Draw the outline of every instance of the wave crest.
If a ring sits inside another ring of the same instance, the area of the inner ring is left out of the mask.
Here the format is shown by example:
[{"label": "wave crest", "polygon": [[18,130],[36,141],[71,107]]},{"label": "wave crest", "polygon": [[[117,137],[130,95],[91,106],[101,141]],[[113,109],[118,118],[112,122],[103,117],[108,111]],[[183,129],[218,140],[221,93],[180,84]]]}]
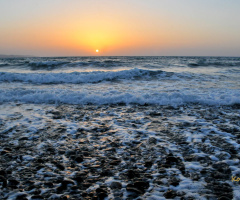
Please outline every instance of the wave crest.
[{"label": "wave crest", "polygon": [[141,91],[143,92],[135,91],[128,92],[114,91],[99,91],[93,94],[86,91],[75,91],[60,89],[41,89],[37,90],[25,89],[16,89],[12,90],[0,90],[0,103],[9,102],[32,103],[40,104],[44,103],[49,104],[77,104],[81,105],[88,104],[100,105],[107,104],[135,104],[144,105],[148,104],[157,105],[171,105],[176,106],[191,103],[213,105],[229,105],[240,104],[240,94],[238,90],[233,90],[225,93],[224,95],[220,92],[211,93],[199,94],[188,92],[171,92],[173,93],[164,92],[154,93],[150,91]]},{"label": "wave crest", "polygon": [[26,82],[36,84],[50,84],[71,83],[75,84],[82,83],[98,83],[104,81],[113,81],[119,79],[125,79],[148,78],[152,78],[157,77],[161,75],[166,76],[170,76],[174,73],[167,73],[160,70],[156,71],[145,70],[136,68],[135,69],[118,71],[113,71],[105,72],[101,71],[85,72],[60,73],[14,73],[4,72],[0,73],[0,81],[3,82]]}]

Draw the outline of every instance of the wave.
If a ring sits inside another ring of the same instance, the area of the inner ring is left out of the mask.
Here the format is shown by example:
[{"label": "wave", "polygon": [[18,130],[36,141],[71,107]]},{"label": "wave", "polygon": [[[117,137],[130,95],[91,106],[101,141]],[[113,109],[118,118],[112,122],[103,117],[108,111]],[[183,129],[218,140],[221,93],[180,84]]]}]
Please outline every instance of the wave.
[{"label": "wave", "polygon": [[103,60],[89,60],[71,61],[72,60],[64,61],[33,61],[28,63],[32,70],[52,69],[63,67],[94,67],[99,68],[97,67],[103,68],[107,68],[118,67],[125,66],[123,65],[127,62],[111,59],[107,59]]},{"label": "wave", "polygon": [[4,67],[10,65],[7,63],[0,63],[0,67]]},{"label": "wave", "polygon": [[81,105],[92,104],[96,105],[113,104],[135,104],[144,105],[148,104],[155,105],[171,105],[175,106],[182,105],[190,103],[212,105],[229,105],[240,104],[240,91],[236,90],[226,91],[223,96],[222,91],[202,94],[203,93],[185,92],[161,92],[157,93],[152,91],[132,91],[129,93],[113,90],[115,91],[96,91],[96,93],[90,93],[86,91],[85,92],[60,89],[40,89],[36,90],[26,89],[16,89],[12,90],[0,90],[0,103],[13,102],[25,103],[46,104],[77,104]]},{"label": "wave", "polygon": [[206,67],[210,66],[217,67],[224,67],[228,66],[235,67],[233,66],[238,67],[240,66],[240,62],[239,59],[235,58],[227,58],[229,59],[223,58],[208,58],[210,59],[204,58],[194,58],[196,59],[192,59],[192,61],[189,61],[187,65],[194,68],[197,67]]},{"label": "wave", "polygon": [[36,71],[37,70],[51,70],[71,68],[83,68],[87,67],[92,68],[100,68],[109,69],[118,67],[119,68],[128,67],[132,68],[134,67],[147,68],[151,68],[160,69],[164,67],[172,66],[177,67],[186,67],[186,66],[194,68],[211,66],[214,67],[240,67],[240,58],[234,57],[56,57],[40,58],[34,57],[36,58],[22,58],[0,59],[0,63],[8,63],[10,67],[14,67],[18,68],[20,66]]},{"label": "wave", "polygon": [[173,73],[161,71],[161,70],[154,71],[135,68],[136,69],[117,71],[111,71],[105,72],[101,71],[85,72],[60,73],[16,73],[4,72],[0,72],[0,82],[24,82],[36,84],[50,84],[71,83],[75,84],[82,83],[98,83],[104,81],[112,81],[120,79],[131,79],[148,78],[152,78],[161,76],[165,77],[174,75],[173,74]]},{"label": "wave", "polygon": [[36,62],[37,61],[33,62],[29,62],[28,64],[32,69],[33,70],[44,69],[48,68],[52,69],[53,68],[64,65],[64,64],[68,64],[70,62],[64,61],[40,61]]}]

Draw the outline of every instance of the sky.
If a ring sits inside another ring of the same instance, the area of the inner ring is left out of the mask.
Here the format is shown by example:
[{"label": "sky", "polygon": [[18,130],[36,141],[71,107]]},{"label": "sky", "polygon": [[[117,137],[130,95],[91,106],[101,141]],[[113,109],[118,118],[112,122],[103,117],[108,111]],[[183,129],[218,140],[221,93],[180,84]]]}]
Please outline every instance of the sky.
[{"label": "sky", "polygon": [[[44,56],[154,56],[240,56],[240,0],[120,0],[122,1],[111,0],[0,0],[0,54]],[[95,52],[98,48],[99,52]]]}]

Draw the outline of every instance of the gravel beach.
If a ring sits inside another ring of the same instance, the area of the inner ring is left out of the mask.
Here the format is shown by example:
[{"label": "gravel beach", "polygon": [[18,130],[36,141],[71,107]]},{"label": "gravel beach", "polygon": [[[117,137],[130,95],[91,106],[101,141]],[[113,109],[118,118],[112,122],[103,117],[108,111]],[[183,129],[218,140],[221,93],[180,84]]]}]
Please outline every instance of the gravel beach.
[{"label": "gravel beach", "polygon": [[0,199],[17,200],[27,200],[48,199],[52,200],[95,199],[110,199],[114,200],[127,199],[147,199],[151,200],[166,199],[184,199],[188,200],[199,199],[217,199],[221,200],[240,199],[240,165],[239,161],[240,153],[240,108],[239,104],[228,106],[215,106],[192,104],[176,106],[136,105],[66,105],[22,104],[10,103],[0,105]]}]

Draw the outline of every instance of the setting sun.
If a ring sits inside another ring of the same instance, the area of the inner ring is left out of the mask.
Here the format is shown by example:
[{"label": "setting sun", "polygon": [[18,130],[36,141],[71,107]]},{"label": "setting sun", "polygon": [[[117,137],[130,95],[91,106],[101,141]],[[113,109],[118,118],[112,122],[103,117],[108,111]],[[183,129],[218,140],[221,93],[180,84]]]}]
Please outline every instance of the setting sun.
[{"label": "setting sun", "polygon": [[96,53],[100,52],[98,51],[100,50],[96,49]]}]

